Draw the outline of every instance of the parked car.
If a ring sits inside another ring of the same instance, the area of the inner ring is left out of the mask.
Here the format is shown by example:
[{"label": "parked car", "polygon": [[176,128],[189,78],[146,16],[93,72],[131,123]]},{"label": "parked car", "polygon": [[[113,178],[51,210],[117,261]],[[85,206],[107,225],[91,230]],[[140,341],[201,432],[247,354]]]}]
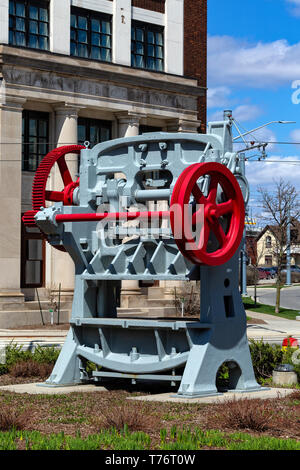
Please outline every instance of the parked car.
[{"label": "parked car", "polygon": [[291,267],[291,271],[293,272],[297,272],[300,273],[300,267],[296,265],[292,265]]},{"label": "parked car", "polygon": [[[300,270],[298,266],[291,266],[291,282],[294,283],[299,283],[300,281]],[[285,278],[287,271],[286,266],[285,268],[281,270],[281,274],[284,282]]]},{"label": "parked car", "polygon": [[272,276],[272,278],[275,278],[276,277],[278,272],[278,268],[274,266],[273,266],[269,268],[268,268]]},{"label": "parked car", "polygon": [[273,278],[273,274],[270,267],[260,267],[258,268],[259,274],[259,279],[271,279]]}]

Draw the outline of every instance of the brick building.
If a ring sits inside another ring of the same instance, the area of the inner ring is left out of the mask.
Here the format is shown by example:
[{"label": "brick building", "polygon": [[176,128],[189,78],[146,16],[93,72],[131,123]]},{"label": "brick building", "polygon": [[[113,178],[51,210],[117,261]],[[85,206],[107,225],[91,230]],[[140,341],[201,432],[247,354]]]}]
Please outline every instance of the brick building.
[{"label": "brick building", "polygon": [[[71,0],[0,0],[0,179],[2,225],[0,232],[0,309],[5,310],[5,305],[17,305],[34,298],[35,288],[54,292],[61,285],[62,295],[72,295],[74,266],[69,256],[54,249],[41,238],[38,230],[26,229],[21,221],[21,215],[31,208],[31,189],[34,173],[43,157],[50,149],[62,145],[89,141],[91,146],[102,141],[154,130],[189,132],[206,132],[206,72],[207,0]],[[59,188],[61,182],[57,169],[52,169],[48,183],[50,189]],[[129,280],[123,289],[134,296],[140,287]],[[77,162],[73,160],[68,164],[75,177]]]}]

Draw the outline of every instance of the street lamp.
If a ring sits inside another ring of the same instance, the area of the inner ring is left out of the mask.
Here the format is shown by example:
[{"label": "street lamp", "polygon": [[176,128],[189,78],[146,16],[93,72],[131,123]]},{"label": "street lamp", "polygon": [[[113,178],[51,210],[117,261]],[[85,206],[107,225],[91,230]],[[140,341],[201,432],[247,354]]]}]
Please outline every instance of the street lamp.
[{"label": "street lamp", "polygon": [[[232,115],[232,111],[225,111],[224,116],[233,124],[237,131],[239,135],[233,138],[233,142],[241,138],[244,143],[246,148],[238,151],[241,155],[241,159],[245,162],[245,157],[244,152],[257,148],[259,151],[262,147],[262,156],[259,160],[266,158],[265,150],[268,144],[269,143],[259,143],[255,145],[255,141],[250,147],[244,137],[256,131],[268,126],[272,124],[295,124],[295,121],[285,121],[283,120],[271,121],[256,128],[242,134],[233,116]],[[246,227],[245,225],[244,233],[242,253],[242,293],[243,297],[247,295],[247,281],[246,268],[247,270],[246,261]],[[287,253],[287,285],[291,285],[290,255],[291,254]],[[289,230],[287,236],[290,237]],[[245,165],[243,165],[244,169],[245,172]],[[290,225],[288,227],[290,230]],[[247,214],[247,207],[246,212]]]},{"label": "street lamp", "polygon": [[[252,130],[242,134],[239,133],[239,136],[233,138],[233,141],[237,140],[237,139],[245,137],[247,135],[251,134],[256,131],[268,126],[274,123],[285,124],[296,124],[296,122],[294,121],[285,121],[280,120],[276,121],[272,121],[258,127]],[[233,118],[232,118],[233,120],[235,119]]]}]

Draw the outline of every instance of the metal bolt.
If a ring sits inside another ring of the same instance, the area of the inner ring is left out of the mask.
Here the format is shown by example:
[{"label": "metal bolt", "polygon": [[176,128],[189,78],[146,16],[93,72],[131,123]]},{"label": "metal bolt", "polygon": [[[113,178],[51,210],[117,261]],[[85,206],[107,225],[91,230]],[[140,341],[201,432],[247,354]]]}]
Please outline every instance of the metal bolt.
[{"label": "metal bolt", "polygon": [[144,143],[142,145],[141,143],[138,147],[141,152],[146,152],[148,148],[148,144]]},{"label": "metal bolt", "polygon": [[167,150],[167,143],[165,142],[160,142],[159,145],[160,150]]}]

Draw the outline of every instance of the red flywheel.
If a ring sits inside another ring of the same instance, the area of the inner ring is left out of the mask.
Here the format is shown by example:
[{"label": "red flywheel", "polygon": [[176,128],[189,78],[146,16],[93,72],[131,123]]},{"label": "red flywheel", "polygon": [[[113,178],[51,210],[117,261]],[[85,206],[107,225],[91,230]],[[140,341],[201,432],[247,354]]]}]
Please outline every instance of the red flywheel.
[{"label": "red flywheel", "polygon": [[[79,186],[79,178],[74,182],[67,165],[65,157],[68,154],[79,154],[84,147],[80,145],[67,145],[52,150],[44,157],[37,170],[34,177],[32,191],[32,210],[25,213],[23,217],[23,221],[26,226],[37,226],[34,217],[41,207],[46,207],[46,202],[63,202],[64,205],[72,205],[73,201],[73,193],[75,188]],[[54,191],[46,190],[47,181],[51,171],[56,163],[58,166],[64,187],[61,191]],[[64,247],[59,246],[58,249],[65,251]]]},{"label": "red flywheel", "polygon": [[[243,196],[239,185],[236,179],[229,169],[220,163],[210,162],[206,163],[194,164],[185,169],[179,177],[172,192],[170,219],[172,231],[178,247],[182,254],[195,264],[201,264],[216,266],[226,263],[236,252],[241,242],[244,228],[245,210]],[[206,191],[202,192],[197,182],[202,178],[206,179]],[[221,194],[221,202],[217,203],[217,197]]]}]

